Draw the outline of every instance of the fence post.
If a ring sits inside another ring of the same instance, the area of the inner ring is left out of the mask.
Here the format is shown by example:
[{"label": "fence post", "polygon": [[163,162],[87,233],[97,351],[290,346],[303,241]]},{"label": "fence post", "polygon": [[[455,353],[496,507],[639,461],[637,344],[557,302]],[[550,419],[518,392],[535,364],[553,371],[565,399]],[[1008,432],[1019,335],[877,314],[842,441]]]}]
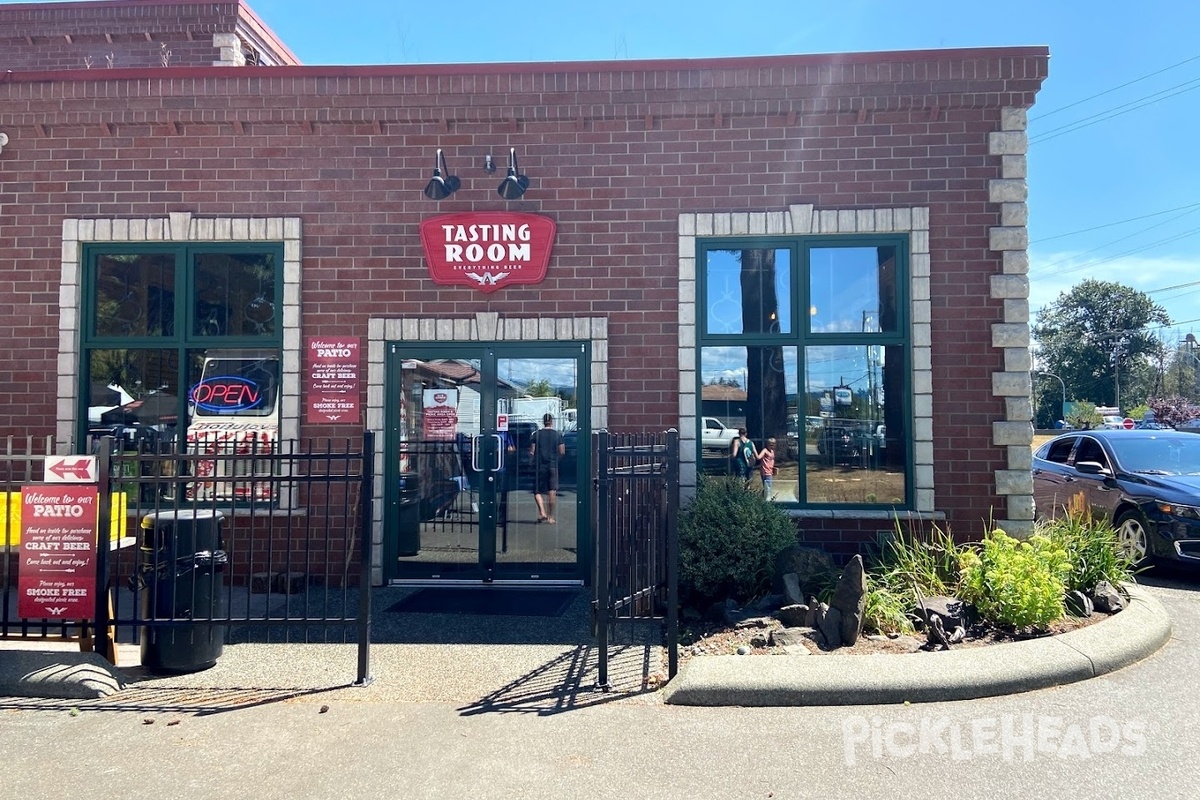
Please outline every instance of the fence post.
[{"label": "fence post", "polygon": [[678,512],[680,501],[679,470],[679,432],[673,428],[667,431],[667,484],[666,488],[667,500],[667,554],[667,620],[668,670],[669,678],[674,678],[678,671],[678,620],[679,608],[678,585],[679,555]]},{"label": "fence post", "polygon": [[598,655],[598,673],[597,688],[607,690],[611,687],[608,678],[608,644],[611,606],[610,519],[609,497],[610,493],[609,432],[602,429],[594,434],[595,445],[594,450],[597,460],[596,495],[597,508],[596,559],[594,586],[594,610]]},{"label": "fence post", "polygon": [[365,430],[363,439],[362,456],[360,556],[358,636],[358,670],[355,685],[364,686],[371,682],[369,667],[369,650],[371,630],[372,596],[371,578],[372,556],[374,460],[375,450],[375,436],[373,431]]},{"label": "fence post", "polygon": [[111,538],[112,481],[111,477],[113,437],[105,436],[100,439],[100,447],[97,456],[98,525],[96,553],[96,573],[93,617],[95,629],[93,639],[93,650],[116,664],[115,645],[111,639],[111,621],[108,579]]}]

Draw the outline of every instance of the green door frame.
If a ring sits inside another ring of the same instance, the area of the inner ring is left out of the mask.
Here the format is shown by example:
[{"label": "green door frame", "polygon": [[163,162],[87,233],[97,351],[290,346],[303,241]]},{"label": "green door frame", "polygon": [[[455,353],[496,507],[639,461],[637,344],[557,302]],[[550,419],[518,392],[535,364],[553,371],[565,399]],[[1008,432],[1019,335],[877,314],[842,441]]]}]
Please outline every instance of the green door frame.
[{"label": "green door frame", "polygon": [[[578,486],[576,506],[576,559],[574,571],[568,575],[561,572],[545,575],[547,581],[589,583],[592,550],[590,472],[591,342],[585,341],[495,342],[404,342],[385,342],[386,361],[384,406],[385,410],[383,516],[383,581],[406,579],[424,582],[438,580],[429,575],[415,575],[401,569],[398,553],[400,510],[399,498],[401,427],[400,403],[403,397],[403,360],[478,359],[480,363],[480,463],[489,464],[497,456],[497,421],[494,413],[485,413],[486,409],[497,409],[497,363],[502,359],[574,359],[576,364],[577,445],[573,464]],[[475,571],[465,570],[446,581],[513,582],[537,582],[538,577],[505,571],[505,566],[496,564],[496,496],[494,491],[480,492],[479,513],[479,563]]]}]

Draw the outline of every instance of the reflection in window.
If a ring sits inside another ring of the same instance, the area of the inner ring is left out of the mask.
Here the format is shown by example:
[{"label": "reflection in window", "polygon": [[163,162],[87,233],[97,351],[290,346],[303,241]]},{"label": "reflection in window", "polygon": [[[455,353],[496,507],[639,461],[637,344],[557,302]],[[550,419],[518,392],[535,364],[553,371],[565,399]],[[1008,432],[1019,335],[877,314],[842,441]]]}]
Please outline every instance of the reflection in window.
[{"label": "reflection in window", "polygon": [[129,449],[136,449],[140,446],[153,450],[173,444],[176,437],[181,410],[181,403],[178,382],[178,352],[173,349],[94,349],[87,354],[87,406],[88,428],[91,435],[112,434]]},{"label": "reflection in window", "polygon": [[276,323],[276,304],[275,291],[276,269],[273,255],[268,253],[200,253],[195,256],[192,332],[199,336],[256,336],[274,334]]},{"label": "reflection in window", "polygon": [[139,254],[102,254],[96,258],[95,297],[93,311],[93,335],[105,337],[170,336],[174,334],[174,258],[172,254],[156,253]]},{"label": "reflection in window", "polygon": [[763,333],[791,333],[791,253],[790,249],[748,248],[737,250],[711,250],[706,252],[705,277],[708,334]]},{"label": "reflection in window", "polygon": [[808,419],[805,496],[810,503],[903,505],[907,496],[907,434],[904,413],[902,349],[898,346],[846,346],[807,347],[804,400]]},{"label": "reflection in window", "polygon": [[896,247],[892,246],[866,247],[814,247],[809,250],[810,329],[814,333],[862,333],[895,332],[897,328],[896,307]]}]

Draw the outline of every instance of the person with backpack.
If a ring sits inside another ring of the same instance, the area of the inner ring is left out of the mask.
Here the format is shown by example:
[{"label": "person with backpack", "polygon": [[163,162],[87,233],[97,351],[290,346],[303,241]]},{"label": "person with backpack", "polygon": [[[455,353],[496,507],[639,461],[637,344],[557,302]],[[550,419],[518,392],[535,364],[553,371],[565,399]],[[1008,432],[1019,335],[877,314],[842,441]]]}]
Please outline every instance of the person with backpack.
[{"label": "person with backpack", "polygon": [[758,463],[758,450],[750,438],[745,428],[738,428],[738,437],[734,442],[733,451],[735,455],[734,460],[735,472],[743,481],[748,488],[752,476]]}]

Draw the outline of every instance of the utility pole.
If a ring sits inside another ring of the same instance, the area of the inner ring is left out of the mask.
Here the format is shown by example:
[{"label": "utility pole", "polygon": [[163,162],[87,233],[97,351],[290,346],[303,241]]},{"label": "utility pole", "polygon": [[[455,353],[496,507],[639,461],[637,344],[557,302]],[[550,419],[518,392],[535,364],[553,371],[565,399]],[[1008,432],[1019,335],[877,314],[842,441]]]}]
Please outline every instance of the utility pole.
[{"label": "utility pole", "polygon": [[1115,399],[1114,405],[1119,411],[1121,407],[1120,402],[1120,393],[1119,372],[1121,359],[1125,354],[1125,349],[1128,343],[1126,337],[1120,337],[1116,342],[1113,350],[1110,356],[1110,363],[1112,363],[1114,369]]}]

